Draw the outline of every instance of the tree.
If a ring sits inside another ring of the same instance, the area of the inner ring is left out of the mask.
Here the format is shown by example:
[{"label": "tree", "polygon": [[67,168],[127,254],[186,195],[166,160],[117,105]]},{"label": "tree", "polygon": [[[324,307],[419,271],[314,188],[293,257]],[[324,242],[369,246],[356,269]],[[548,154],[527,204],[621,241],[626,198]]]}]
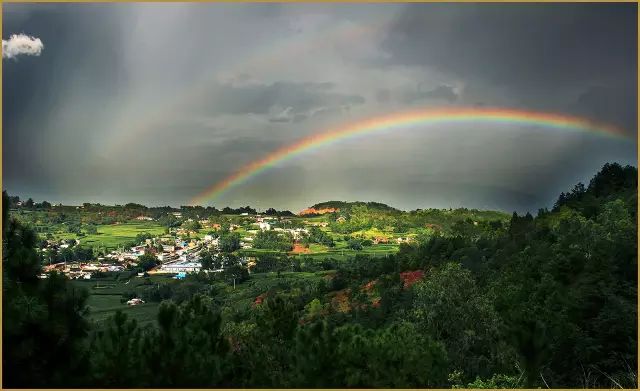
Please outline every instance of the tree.
[{"label": "tree", "polygon": [[8,196],[8,208],[15,208],[20,201],[20,200],[19,196]]},{"label": "tree", "polygon": [[[513,361],[509,360],[509,348],[498,343],[501,327],[500,319],[487,298],[481,294],[470,271],[462,268],[458,263],[446,263],[441,267],[430,272],[425,279],[413,286],[414,292],[413,317],[420,327],[446,346],[448,358],[453,362],[465,373],[471,373],[483,376],[489,376],[493,373],[502,373],[505,368],[510,368]],[[505,356],[505,362],[501,363],[501,355]],[[514,360],[513,351],[510,358]]]},{"label": "tree", "polygon": [[[115,387],[122,388],[131,387],[139,383],[139,374],[142,356],[141,346],[142,330],[138,325],[135,319],[130,319],[119,310],[111,317],[107,318],[104,325],[97,330],[92,337],[90,343],[92,353],[90,357],[92,370],[91,374],[96,384],[106,387]],[[130,298],[135,297],[135,292],[127,297]]]},{"label": "tree", "polygon": [[287,258],[270,254],[265,254],[267,255],[262,255],[256,258],[256,263],[252,271],[257,273],[276,272],[274,271],[284,270],[286,264],[290,263]]},{"label": "tree", "polygon": [[230,253],[240,249],[240,237],[238,233],[230,232],[222,233],[219,239],[219,247],[222,252]]},{"label": "tree", "polygon": [[75,260],[75,254],[72,247],[68,247],[64,248],[60,251],[58,256],[60,261],[66,262],[70,262]]},{"label": "tree", "polygon": [[279,213],[273,208],[268,208],[265,212],[266,215],[273,216],[277,215]]},{"label": "tree", "polygon": [[3,386],[12,388],[65,387],[76,387],[83,384],[83,373],[88,373],[86,354],[83,343],[88,331],[88,323],[85,318],[87,294],[86,290],[79,290],[69,283],[65,277],[57,273],[51,273],[46,280],[37,278],[41,271],[39,258],[35,250],[36,240],[35,233],[14,219],[8,219],[8,196],[3,192],[3,379]]},{"label": "tree", "polygon": [[208,252],[204,252],[200,259],[201,265],[203,270],[211,270],[213,267],[213,259],[212,255]]},{"label": "tree", "polygon": [[158,221],[160,224],[168,228],[172,228],[180,226],[180,221],[172,214],[171,213],[167,213],[159,218]]},{"label": "tree", "polygon": [[350,238],[348,241],[347,246],[351,249],[358,251],[362,250],[363,248],[362,242],[360,239],[354,238]]},{"label": "tree", "polygon": [[231,282],[235,288],[235,284],[240,283],[245,281],[249,278],[248,271],[245,267],[237,264],[234,264],[224,269],[223,273],[226,279]]},{"label": "tree", "polygon": [[153,237],[153,235],[151,233],[147,232],[137,233],[135,240],[135,243],[138,244],[144,243],[146,240],[154,238]]},{"label": "tree", "polygon": [[410,388],[433,387],[441,387],[446,381],[446,354],[442,346],[434,342],[409,323],[399,323],[377,330],[365,329],[358,325],[346,325],[335,329],[326,322],[316,322],[297,332],[296,345],[298,354],[295,363],[298,387]]},{"label": "tree", "polygon": [[159,261],[155,255],[149,252],[145,252],[142,256],[139,257],[137,261],[138,265],[142,270],[144,272],[146,272],[152,269],[161,263]]},{"label": "tree", "polygon": [[221,333],[221,316],[209,299],[201,295],[194,295],[191,299],[179,306],[171,301],[166,301],[160,304],[157,317],[158,328],[147,328],[142,339],[140,364],[133,368],[139,368],[138,377],[138,386],[145,388],[172,387],[203,388],[221,387],[229,369],[227,360],[229,349],[228,343]]},{"label": "tree", "polygon": [[314,226],[309,229],[308,241],[311,243],[316,243],[324,245],[330,247],[334,247],[335,245],[333,239],[330,235],[323,231],[319,227]]},{"label": "tree", "polygon": [[75,260],[82,261],[88,261],[93,259],[94,255],[93,248],[89,247],[75,246],[73,249],[73,257]]},{"label": "tree", "polygon": [[202,228],[201,224],[197,221],[193,220],[194,221],[188,221],[182,224],[182,227],[185,229],[192,231],[198,231]]},{"label": "tree", "polygon": [[261,249],[266,249],[284,251],[291,251],[293,247],[293,237],[289,233],[281,235],[276,231],[259,231],[256,235],[254,239],[253,244],[254,248]]}]

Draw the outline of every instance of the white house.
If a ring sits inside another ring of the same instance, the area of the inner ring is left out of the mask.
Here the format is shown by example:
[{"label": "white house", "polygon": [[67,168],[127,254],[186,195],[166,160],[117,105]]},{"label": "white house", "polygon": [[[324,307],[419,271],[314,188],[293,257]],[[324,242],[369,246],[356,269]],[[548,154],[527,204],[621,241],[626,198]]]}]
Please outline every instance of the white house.
[{"label": "white house", "polygon": [[307,229],[299,228],[295,228],[297,229],[292,229],[286,230],[290,233],[291,233],[294,239],[299,239],[301,238],[303,233],[309,234]]},{"label": "white house", "polygon": [[269,230],[271,229],[271,225],[267,222],[260,222],[258,223],[260,230],[265,231],[265,230]]},{"label": "white house", "polygon": [[164,252],[174,252],[175,250],[175,246],[173,245],[167,245],[163,244],[162,247]]},{"label": "white house", "polygon": [[161,266],[161,271],[169,273],[190,272],[199,272],[202,266],[200,262],[186,262],[178,262],[169,264],[165,264]]}]

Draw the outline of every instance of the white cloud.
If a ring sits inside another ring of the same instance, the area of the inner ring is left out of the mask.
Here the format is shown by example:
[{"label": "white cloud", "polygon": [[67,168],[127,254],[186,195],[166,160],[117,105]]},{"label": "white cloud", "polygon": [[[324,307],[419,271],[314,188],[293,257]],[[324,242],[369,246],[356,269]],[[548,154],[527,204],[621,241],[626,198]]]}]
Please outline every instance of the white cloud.
[{"label": "white cloud", "polygon": [[20,55],[30,55],[39,56],[44,47],[42,41],[38,38],[22,34],[12,34],[8,40],[2,40],[2,54],[3,58],[14,58]]}]

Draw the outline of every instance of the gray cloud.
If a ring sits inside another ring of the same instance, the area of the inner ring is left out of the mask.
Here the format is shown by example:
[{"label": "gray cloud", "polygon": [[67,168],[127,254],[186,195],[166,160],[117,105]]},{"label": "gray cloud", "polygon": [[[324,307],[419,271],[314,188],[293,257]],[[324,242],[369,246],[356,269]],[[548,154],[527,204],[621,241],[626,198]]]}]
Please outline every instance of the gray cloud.
[{"label": "gray cloud", "polygon": [[359,95],[339,93],[333,91],[334,86],[330,83],[301,82],[303,83],[279,81],[267,84],[261,83],[251,83],[236,85],[229,83],[215,85],[210,88],[211,93],[203,100],[202,106],[195,108],[198,110],[203,109],[212,114],[255,114],[268,115],[271,122],[291,122],[296,115],[311,115],[315,111],[320,109],[335,108],[346,106],[361,105],[365,103],[365,98]]},{"label": "gray cloud", "polygon": [[458,98],[458,95],[455,91],[454,87],[446,85],[439,85],[429,90],[425,91],[421,91],[419,84],[416,91],[411,91],[406,93],[404,97],[406,102],[411,103],[418,101],[430,100],[443,101],[451,103],[455,102]]},{"label": "gray cloud", "polygon": [[637,105],[637,98],[636,91],[625,86],[613,86],[597,85],[589,87],[582,93],[578,97],[571,105],[570,110],[575,113],[589,117],[596,118],[606,122],[613,123],[626,128],[633,135],[635,130],[633,127],[637,120],[635,112]]},{"label": "gray cloud", "polygon": [[[271,116],[268,120],[271,122],[290,122],[294,120],[296,114],[293,114],[292,112],[293,108],[290,106],[282,110],[277,109],[278,111]],[[299,116],[302,114],[297,114]],[[299,117],[297,118],[301,118],[303,117]]]},{"label": "gray cloud", "polygon": [[378,89],[375,94],[376,98],[376,101],[381,103],[385,103],[389,101],[391,97],[391,94],[389,90],[384,88],[382,89]]}]

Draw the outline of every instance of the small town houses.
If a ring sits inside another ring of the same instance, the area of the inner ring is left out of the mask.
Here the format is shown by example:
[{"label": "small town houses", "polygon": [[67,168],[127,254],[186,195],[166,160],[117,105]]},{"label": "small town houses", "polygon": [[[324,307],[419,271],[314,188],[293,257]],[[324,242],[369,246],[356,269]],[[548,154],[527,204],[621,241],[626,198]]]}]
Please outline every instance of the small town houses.
[{"label": "small town houses", "polygon": [[[165,274],[192,273],[201,271],[200,254],[203,250],[211,251],[216,257],[223,257],[220,263],[222,267],[218,272],[229,266],[227,261],[219,252],[219,238],[214,233],[201,234],[208,229],[218,230],[222,228],[220,224],[207,219],[196,218],[188,221],[197,221],[204,227],[198,232],[180,227],[169,229],[168,233],[161,236],[147,239],[133,247],[117,249],[101,256],[96,261],[81,263],[66,263],[50,265],[45,268],[45,272],[52,270],[57,270],[66,274],[72,278],[83,278],[90,279],[93,274],[100,272],[115,272],[138,266],[138,259],[146,253],[151,253],[160,261],[160,265],[148,271],[149,274]],[[281,228],[289,220],[273,216],[252,215],[244,214],[249,223],[243,226],[236,224],[229,224],[229,231],[245,231],[240,243],[242,249],[252,249],[255,235],[260,231],[273,231],[290,234],[296,241],[301,239],[309,233],[308,228]],[[47,243],[47,247],[61,249],[79,244],[79,241],[66,240]],[[305,227],[317,226],[325,227],[327,222],[313,222],[304,220]],[[134,218],[139,221],[149,221],[154,219],[144,215],[140,215]],[[181,212],[169,212],[175,217],[180,219],[183,217]],[[250,258],[240,258],[241,263],[250,263]],[[249,230],[248,225],[255,227]]]}]

